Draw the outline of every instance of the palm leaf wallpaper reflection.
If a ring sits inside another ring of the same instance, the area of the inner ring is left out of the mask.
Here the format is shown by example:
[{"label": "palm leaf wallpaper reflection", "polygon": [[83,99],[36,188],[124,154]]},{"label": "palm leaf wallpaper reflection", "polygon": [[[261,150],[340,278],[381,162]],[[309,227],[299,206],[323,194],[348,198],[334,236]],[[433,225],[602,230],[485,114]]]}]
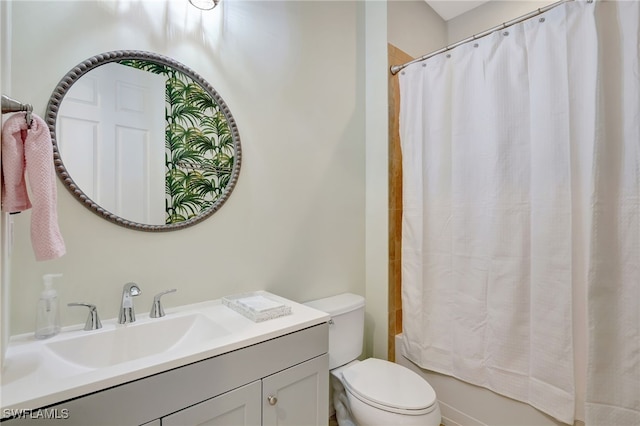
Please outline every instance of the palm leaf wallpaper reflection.
[{"label": "palm leaf wallpaper reflection", "polygon": [[143,60],[121,60],[119,63],[166,76],[166,103],[165,107],[166,125],[165,133],[166,197],[166,224],[182,222],[196,216],[211,206],[223,193],[230,181],[234,163],[234,147],[231,132],[226,118],[211,96],[198,84],[185,74],[177,70],[155,62]]}]

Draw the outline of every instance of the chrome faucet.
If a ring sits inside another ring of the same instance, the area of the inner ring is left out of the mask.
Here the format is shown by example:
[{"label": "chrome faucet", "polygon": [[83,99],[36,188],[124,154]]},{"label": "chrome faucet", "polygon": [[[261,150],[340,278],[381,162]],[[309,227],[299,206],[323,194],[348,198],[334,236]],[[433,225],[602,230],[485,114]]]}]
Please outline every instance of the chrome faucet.
[{"label": "chrome faucet", "polygon": [[118,322],[120,324],[135,322],[135,314],[134,305],[132,297],[137,296],[142,293],[142,292],[136,283],[130,282],[125,284],[123,288],[121,305],[119,313],[119,317]]}]

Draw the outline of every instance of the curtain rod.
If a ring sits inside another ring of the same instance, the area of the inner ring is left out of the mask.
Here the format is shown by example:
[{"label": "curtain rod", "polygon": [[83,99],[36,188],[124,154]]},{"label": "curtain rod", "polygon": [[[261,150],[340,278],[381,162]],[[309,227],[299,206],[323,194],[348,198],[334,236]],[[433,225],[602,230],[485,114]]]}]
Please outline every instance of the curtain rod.
[{"label": "curtain rod", "polygon": [[[468,42],[476,40],[494,32],[511,26],[541,14],[558,6],[565,3],[575,1],[573,0],[561,0],[546,6],[494,27],[482,32],[430,53],[410,61],[401,65],[395,65],[390,67],[390,71],[393,76],[404,68],[411,64],[423,61],[439,54],[453,49]],[[592,0],[587,0],[588,4],[594,1]]]}]

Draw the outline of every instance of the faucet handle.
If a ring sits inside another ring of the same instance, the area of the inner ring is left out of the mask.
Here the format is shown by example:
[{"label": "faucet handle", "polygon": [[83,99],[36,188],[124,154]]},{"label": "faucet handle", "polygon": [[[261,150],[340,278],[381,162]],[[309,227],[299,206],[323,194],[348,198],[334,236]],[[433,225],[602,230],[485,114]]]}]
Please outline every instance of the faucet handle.
[{"label": "faucet handle", "polygon": [[161,297],[166,294],[173,293],[177,291],[177,289],[171,289],[161,292],[154,296],[153,303],[150,312],[149,316],[152,318],[157,318],[165,316],[164,310],[161,303]]},{"label": "faucet handle", "polygon": [[68,303],[68,307],[77,306],[83,306],[89,308],[89,315],[87,318],[84,329],[85,331],[96,330],[102,328],[101,322],[99,318],[96,306],[92,304],[81,303],[77,302]]}]

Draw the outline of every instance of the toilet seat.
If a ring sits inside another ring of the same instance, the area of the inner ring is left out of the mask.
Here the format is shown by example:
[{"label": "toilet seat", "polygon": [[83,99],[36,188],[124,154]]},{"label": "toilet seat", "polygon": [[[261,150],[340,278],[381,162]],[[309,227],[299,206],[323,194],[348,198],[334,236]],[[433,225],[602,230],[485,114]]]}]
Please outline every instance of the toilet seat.
[{"label": "toilet seat", "polygon": [[342,373],[344,383],[347,390],[354,396],[367,404],[383,410],[399,414],[420,415],[428,413],[436,407],[436,394],[432,387],[416,373],[403,366],[391,362],[378,359],[370,358],[346,368]]}]

